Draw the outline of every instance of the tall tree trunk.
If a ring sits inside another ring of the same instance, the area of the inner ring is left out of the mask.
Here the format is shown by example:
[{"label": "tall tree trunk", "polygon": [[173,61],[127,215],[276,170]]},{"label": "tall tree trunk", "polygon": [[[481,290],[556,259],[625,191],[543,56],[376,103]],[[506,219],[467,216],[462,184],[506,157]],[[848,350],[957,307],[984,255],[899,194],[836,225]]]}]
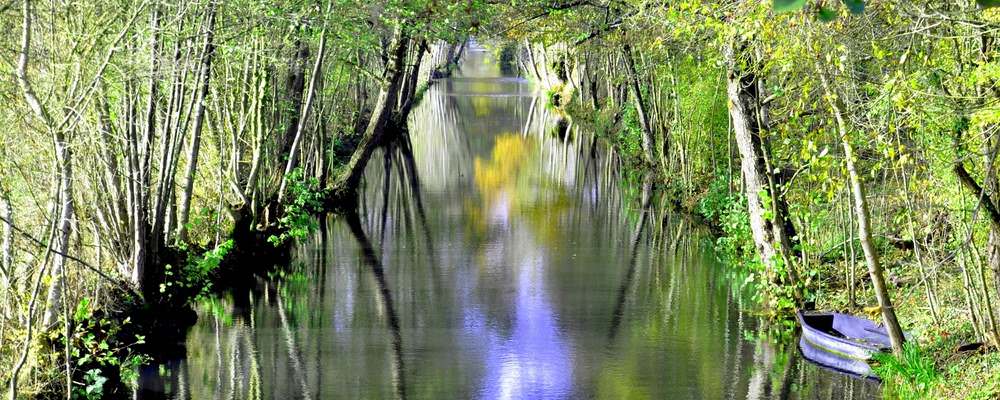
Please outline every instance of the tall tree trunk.
[{"label": "tall tree trunk", "polygon": [[306,99],[299,114],[295,134],[289,150],[287,163],[282,176],[278,194],[278,203],[282,202],[289,176],[296,165],[298,149],[305,127],[306,121],[308,120],[309,110],[315,96],[316,86],[317,81],[321,73],[322,62],[325,55],[326,41],[326,30],[325,26],[321,33],[319,48],[310,80]]},{"label": "tall tree trunk", "polygon": [[5,291],[10,290],[11,276],[15,274],[13,266],[13,229],[14,221],[13,208],[7,190],[0,181],[0,222],[3,226],[3,230],[0,234],[0,271],[3,275],[3,285],[0,289]]},{"label": "tall tree trunk", "polygon": [[[151,237],[150,242],[159,247],[167,242],[169,228],[166,222],[168,218],[167,210],[168,204],[174,193],[173,184],[177,166],[174,149],[176,141],[174,137],[177,133],[176,127],[179,123],[182,108],[184,87],[188,72],[187,63],[182,61],[182,54],[179,43],[175,46],[173,60],[175,66],[173,70],[170,88],[170,94],[159,143],[160,148],[157,187],[155,200],[152,204],[153,213],[150,231]],[[154,259],[158,256],[154,255]]]},{"label": "tall tree trunk", "polygon": [[146,262],[149,249],[149,223],[147,214],[150,174],[151,144],[155,135],[156,123],[156,108],[158,93],[159,61],[160,7],[154,6],[151,17],[150,62],[150,75],[148,83],[149,97],[146,112],[146,123],[141,151],[136,158],[138,162],[134,167],[139,168],[133,175],[134,182],[136,182],[135,199],[132,210],[132,273],[130,277],[131,283],[137,287],[143,292]]},{"label": "tall tree trunk", "polygon": [[[798,278],[788,253],[794,250],[794,230],[784,213],[787,209],[784,198],[776,187],[773,169],[768,168],[768,148],[761,134],[762,123],[767,117],[762,115],[759,104],[761,83],[754,71],[744,69],[737,53],[743,51],[740,45],[732,44],[725,49],[725,55],[728,66],[727,92],[730,102],[729,110],[740,159],[752,235],[761,260],[766,267],[771,280],[775,280],[774,265],[778,262],[783,263],[788,275],[789,283],[795,287],[796,301],[801,303],[802,297],[798,287]],[[771,214],[771,219],[767,218],[766,214]],[[761,195],[768,196],[768,201]]]},{"label": "tall tree trunk", "polygon": [[[969,172],[964,167],[961,142],[964,131],[968,126],[968,119],[964,117],[962,123],[958,124],[960,128],[954,133],[953,142],[957,157],[953,163],[953,170],[962,184],[977,197],[979,205],[985,211],[991,226],[991,230],[1000,228],[1000,210],[995,198],[976,182]],[[1000,343],[1000,332],[993,322],[994,316],[992,309],[988,286],[984,277],[983,280],[984,289],[983,295],[986,302],[988,315],[981,318],[976,317],[978,307],[972,293],[979,294],[978,290],[971,288],[974,284],[963,262],[962,267],[965,280],[967,301],[974,326],[979,332],[980,328],[978,320],[982,320],[982,335],[989,338],[995,344]]]},{"label": "tall tree trunk", "polygon": [[[984,189],[995,198],[1000,188],[996,174],[995,160],[1000,149],[1000,142],[993,137],[992,129],[983,127],[983,135]],[[992,289],[995,293],[1000,294],[1000,224],[991,224],[986,250],[988,263],[992,270],[994,280]],[[995,37],[984,27],[980,27],[979,32],[979,60],[983,66],[995,62]],[[991,95],[997,95],[996,85],[982,84],[976,86],[977,96],[981,101],[980,107],[984,107],[985,99],[991,99]]]},{"label": "tall tree trunk", "polygon": [[[983,136],[982,152],[984,173],[983,184],[983,191],[988,195],[990,199],[995,199],[998,195],[1000,188],[995,170],[995,159],[998,149],[997,145],[998,143],[990,129],[983,129]],[[991,290],[1000,295],[1000,224],[991,223],[989,226],[989,233],[986,246],[987,265],[992,269],[994,278],[993,288],[983,288],[986,290]]]},{"label": "tall tree trunk", "polygon": [[216,5],[215,1],[209,1],[208,20],[204,49],[201,62],[202,76],[201,88],[196,98],[191,145],[189,149],[187,169],[185,175],[185,185],[178,211],[177,232],[177,242],[187,241],[187,226],[189,219],[193,187],[198,161],[200,147],[201,133],[203,129],[206,110],[206,99],[210,88],[211,64],[214,53],[214,44],[213,40],[216,17]]},{"label": "tall tree trunk", "polygon": [[841,132],[841,139],[845,154],[847,168],[851,184],[851,190],[854,198],[855,212],[857,217],[859,238],[863,249],[875,292],[882,312],[883,322],[889,332],[890,340],[895,355],[901,355],[905,339],[895,313],[894,307],[885,282],[884,275],[877,252],[874,247],[870,226],[870,221],[868,209],[861,181],[853,160],[854,156],[852,147],[845,132]]},{"label": "tall tree trunk", "polygon": [[843,107],[839,95],[834,93],[826,73],[822,66],[817,63],[816,68],[832,112],[834,116],[842,145],[854,203],[854,211],[857,219],[859,239],[863,250],[874,290],[881,310],[883,322],[888,332],[893,352],[898,356],[902,355],[905,338],[897,318],[893,304],[888,291],[878,253],[874,247],[871,230],[869,212],[861,179],[855,164],[853,147],[850,142],[847,125],[843,115]]},{"label": "tall tree trunk", "polygon": [[541,73],[538,69],[538,64],[535,59],[534,55],[534,51],[529,40],[526,38],[524,42],[527,51],[528,61],[532,68],[533,73],[536,81],[540,81],[543,79],[543,75]]},{"label": "tall tree trunk", "polygon": [[41,121],[52,137],[56,160],[57,173],[56,211],[54,243],[51,248],[54,253],[52,264],[50,284],[47,299],[47,305],[42,324],[47,328],[53,325],[61,307],[64,270],[70,235],[70,225],[73,213],[72,180],[72,155],[66,135],[53,121],[47,109],[37,97],[27,76],[27,68],[30,56],[31,26],[32,21],[30,0],[25,0],[22,6],[23,20],[20,52],[15,73],[24,98],[30,109]]},{"label": "tall tree trunk", "polygon": [[335,197],[342,200],[347,195],[355,191],[360,181],[369,158],[374,150],[382,141],[392,119],[393,110],[405,70],[404,64],[409,38],[408,33],[398,27],[394,33],[394,38],[391,44],[391,58],[383,77],[384,82],[364,135],[346,166],[344,171],[338,178],[334,185]]},{"label": "tall tree trunk", "polygon": [[283,107],[287,112],[288,121],[286,123],[285,133],[279,139],[279,155],[284,156],[288,155],[291,151],[291,149],[299,122],[305,118],[301,115],[305,86],[305,71],[309,53],[309,49],[307,44],[301,41],[296,41],[296,51],[295,56],[289,68],[291,72],[287,78],[284,95],[287,103],[287,108]]},{"label": "tall tree trunk", "polygon": [[58,215],[54,248],[56,253],[53,258],[53,266],[51,272],[52,280],[49,289],[46,313],[43,324],[47,327],[54,323],[62,304],[64,268],[66,263],[65,255],[68,251],[71,227],[74,210],[74,206],[72,186],[73,175],[72,164],[72,155],[66,135],[57,129],[53,129],[53,143],[55,150],[58,172]]},{"label": "tall tree trunk", "polygon": [[671,154],[672,130],[676,127],[680,117],[680,104],[678,91],[677,72],[672,60],[672,56],[668,59],[669,77],[669,83],[668,94],[671,120],[663,123],[662,135],[660,135],[658,154],[660,161],[662,173],[666,176],[669,174],[670,158]]},{"label": "tall tree trunk", "polygon": [[426,39],[422,39],[419,45],[414,59],[414,63],[407,77],[407,81],[403,95],[404,99],[398,112],[397,123],[401,124],[405,124],[408,117],[414,105],[417,87],[419,86],[420,69],[424,55],[428,49],[428,44]]},{"label": "tall tree trunk", "polygon": [[623,56],[628,74],[629,85],[634,97],[641,130],[643,154],[646,162],[650,165],[655,165],[654,146],[655,148],[655,139],[642,93],[639,78],[632,54],[631,46],[626,43],[623,47]]}]

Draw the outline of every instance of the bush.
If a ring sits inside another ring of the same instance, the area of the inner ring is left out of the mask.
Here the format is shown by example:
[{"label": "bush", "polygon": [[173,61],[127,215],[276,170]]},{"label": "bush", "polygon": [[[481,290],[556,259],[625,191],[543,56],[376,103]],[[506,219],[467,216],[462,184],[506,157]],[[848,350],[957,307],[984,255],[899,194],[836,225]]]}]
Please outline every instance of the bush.
[{"label": "bush", "polygon": [[270,236],[267,240],[276,247],[284,244],[289,238],[302,239],[319,227],[313,215],[321,212],[324,196],[317,178],[305,178],[301,170],[297,169],[290,174],[289,198],[290,202],[284,205],[284,214],[278,221],[279,234]]},{"label": "bush", "polygon": [[183,266],[179,268],[169,264],[164,266],[164,281],[160,285],[159,290],[165,301],[169,304],[178,301],[189,303],[197,300],[211,290],[211,277],[224,258],[232,249],[234,245],[233,240],[227,240],[216,247],[199,254],[189,251],[183,243],[180,250],[186,253],[187,257]]},{"label": "bush", "polygon": [[146,343],[143,335],[126,334],[125,330],[131,323],[129,319],[119,321],[100,313],[95,313],[89,299],[83,298],[78,304],[72,318],[74,328],[67,342],[64,331],[54,331],[56,343],[68,344],[74,369],[73,380],[82,384],[75,385],[72,395],[73,399],[96,399],[105,398],[121,390],[120,384],[134,387],[138,379],[137,369],[148,361],[148,357],[132,350],[134,347]]},{"label": "bush", "polygon": [[739,265],[750,265],[756,262],[757,258],[749,222],[749,217],[744,197],[735,192],[730,193],[726,179],[718,176],[710,185],[708,191],[698,204],[697,212],[722,232],[716,243],[716,252],[727,262]]},{"label": "bush", "polygon": [[626,159],[642,159],[642,130],[640,124],[638,113],[634,106],[631,103],[624,107],[621,119],[621,127],[613,137],[616,147]]}]

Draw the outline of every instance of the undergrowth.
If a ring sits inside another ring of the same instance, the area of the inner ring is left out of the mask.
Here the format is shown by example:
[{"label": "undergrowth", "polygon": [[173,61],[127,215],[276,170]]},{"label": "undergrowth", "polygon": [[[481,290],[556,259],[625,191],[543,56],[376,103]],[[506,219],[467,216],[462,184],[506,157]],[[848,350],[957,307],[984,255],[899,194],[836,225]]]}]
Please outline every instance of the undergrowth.
[{"label": "undergrowth", "polygon": [[898,357],[890,353],[879,353],[874,356],[874,372],[883,380],[884,396],[888,398],[905,400],[912,399],[923,399],[938,380],[940,375],[932,358],[927,354],[916,344],[908,341],[904,346],[903,354]]},{"label": "undergrowth", "polygon": [[290,176],[289,198],[291,201],[284,205],[284,215],[278,220],[278,226],[280,233],[268,237],[268,241],[276,247],[280,246],[290,239],[302,239],[319,227],[314,216],[322,210],[325,194],[321,188],[319,180],[315,178],[304,178],[301,169],[296,169]]}]

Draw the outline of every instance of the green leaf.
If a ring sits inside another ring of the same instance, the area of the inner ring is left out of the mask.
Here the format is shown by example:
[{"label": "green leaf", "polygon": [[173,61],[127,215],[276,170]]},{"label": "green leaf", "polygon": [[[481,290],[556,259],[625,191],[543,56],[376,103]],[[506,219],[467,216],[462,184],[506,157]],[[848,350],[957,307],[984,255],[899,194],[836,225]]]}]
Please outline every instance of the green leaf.
[{"label": "green leaf", "polygon": [[85,297],[81,299],[77,306],[77,308],[74,314],[74,321],[82,321],[90,315],[89,310],[89,299]]},{"label": "green leaf", "polygon": [[984,8],[1000,7],[1000,0],[977,0],[977,3],[980,7],[986,9]]},{"label": "green leaf", "polygon": [[797,11],[803,8],[806,2],[805,0],[773,0],[773,10],[778,13],[791,12]]},{"label": "green leaf", "polygon": [[863,12],[865,8],[864,0],[842,0],[851,13],[855,14],[859,14]]},{"label": "green leaf", "polygon": [[817,14],[818,19],[824,22],[830,22],[836,19],[838,15],[835,10],[825,7],[821,7]]}]

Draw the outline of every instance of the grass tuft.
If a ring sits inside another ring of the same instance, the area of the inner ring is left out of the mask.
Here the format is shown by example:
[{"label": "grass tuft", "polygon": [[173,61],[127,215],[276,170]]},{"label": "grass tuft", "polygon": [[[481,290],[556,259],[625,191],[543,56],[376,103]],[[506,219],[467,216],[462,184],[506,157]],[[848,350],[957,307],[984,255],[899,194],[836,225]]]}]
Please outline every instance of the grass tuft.
[{"label": "grass tuft", "polygon": [[884,398],[905,400],[912,399],[926,399],[930,390],[940,378],[940,374],[932,358],[921,350],[919,346],[911,342],[904,344],[903,354],[899,357],[889,353],[876,354],[874,358],[876,364],[874,368],[875,373],[884,381]]}]

